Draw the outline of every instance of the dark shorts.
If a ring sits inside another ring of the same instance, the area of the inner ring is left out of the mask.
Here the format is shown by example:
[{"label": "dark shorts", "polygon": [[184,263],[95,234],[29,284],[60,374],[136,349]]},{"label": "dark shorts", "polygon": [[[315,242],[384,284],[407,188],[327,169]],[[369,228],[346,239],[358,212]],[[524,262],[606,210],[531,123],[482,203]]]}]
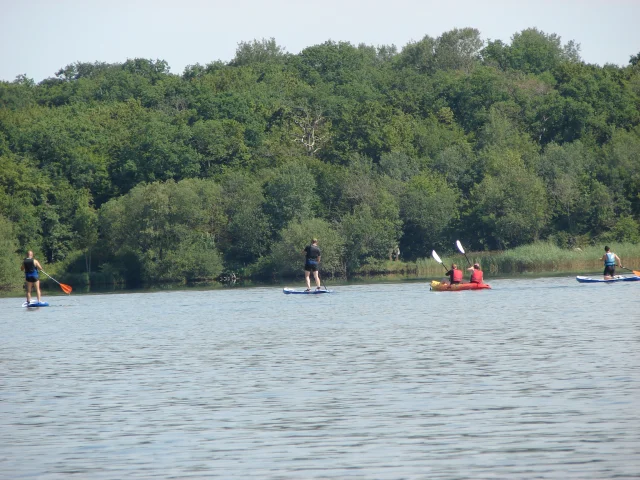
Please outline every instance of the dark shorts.
[{"label": "dark shorts", "polygon": [[28,282],[34,283],[38,281],[39,281],[39,277],[37,273],[31,273],[25,275],[25,280]]},{"label": "dark shorts", "polygon": [[615,274],[615,266],[605,266],[603,274],[605,276],[614,276]]},{"label": "dark shorts", "polygon": [[304,270],[306,271],[313,272],[318,271],[318,263],[314,261],[306,261],[305,263]]}]

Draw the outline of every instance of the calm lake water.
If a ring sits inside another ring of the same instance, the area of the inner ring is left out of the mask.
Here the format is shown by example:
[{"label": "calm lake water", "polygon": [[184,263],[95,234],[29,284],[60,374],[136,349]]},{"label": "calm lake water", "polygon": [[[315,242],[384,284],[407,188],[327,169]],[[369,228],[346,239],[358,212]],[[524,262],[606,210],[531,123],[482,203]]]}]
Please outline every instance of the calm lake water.
[{"label": "calm lake water", "polygon": [[425,282],[335,286],[335,295],[285,296],[279,287],[241,289],[93,295],[48,296],[51,307],[32,310],[21,308],[22,298],[0,298],[0,479],[85,479],[174,478],[338,479],[529,478],[580,479],[639,478],[640,466],[640,283],[578,284],[572,277],[493,281],[493,291],[430,292]]}]

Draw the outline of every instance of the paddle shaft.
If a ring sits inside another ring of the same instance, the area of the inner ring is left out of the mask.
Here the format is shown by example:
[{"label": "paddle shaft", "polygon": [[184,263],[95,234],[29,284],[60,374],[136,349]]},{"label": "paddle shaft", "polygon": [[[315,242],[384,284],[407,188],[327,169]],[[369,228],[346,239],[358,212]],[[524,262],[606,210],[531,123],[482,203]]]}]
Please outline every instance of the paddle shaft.
[{"label": "paddle shaft", "polygon": [[64,293],[69,294],[71,293],[72,289],[72,287],[68,285],[64,284],[61,283],[54,278],[52,277],[45,271],[41,268],[40,270],[49,278],[55,282],[60,286]]},{"label": "paddle shaft", "polygon": [[640,276],[640,270],[635,270],[620,266],[618,267],[632,272],[637,276]]},{"label": "paddle shaft", "polygon": [[462,246],[459,240],[456,242],[456,246],[457,246],[459,251],[464,255],[470,267],[472,264],[467,256],[465,251]]},{"label": "paddle shaft", "polygon": [[59,282],[54,278],[50,276],[47,272],[42,269],[40,270],[48,277],[59,285],[61,285],[60,282]]},{"label": "paddle shaft", "polygon": [[320,275],[320,271],[318,271],[318,275],[320,279],[322,286],[326,289],[324,290],[328,290],[324,282],[323,278],[324,277]]}]

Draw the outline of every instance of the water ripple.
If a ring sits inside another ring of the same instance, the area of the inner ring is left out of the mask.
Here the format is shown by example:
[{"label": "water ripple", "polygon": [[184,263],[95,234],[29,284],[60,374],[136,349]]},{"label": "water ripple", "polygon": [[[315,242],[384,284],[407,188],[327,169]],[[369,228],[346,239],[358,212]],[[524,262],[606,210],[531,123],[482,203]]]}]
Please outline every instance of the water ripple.
[{"label": "water ripple", "polygon": [[278,288],[95,295],[50,298],[51,307],[30,311],[19,308],[19,299],[0,299],[0,478],[85,479],[157,478],[362,479],[483,478],[638,478],[640,467],[640,314],[639,285],[581,285],[569,278],[493,282],[493,291],[430,293],[424,283],[338,286],[334,296],[283,296]]}]

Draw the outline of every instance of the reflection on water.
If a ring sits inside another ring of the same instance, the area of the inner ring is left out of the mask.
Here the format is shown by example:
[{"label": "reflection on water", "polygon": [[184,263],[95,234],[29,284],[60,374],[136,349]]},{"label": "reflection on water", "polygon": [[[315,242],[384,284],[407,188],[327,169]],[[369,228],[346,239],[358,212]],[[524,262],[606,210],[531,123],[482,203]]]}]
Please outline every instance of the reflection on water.
[{"label": "reflection on water", "polygon": [[249,478],[272,479],[327,478],[636,478],[640,469],[640,358],[638,354],[640,284],[582,285],[569,278],[494,281],[492,291],[433,293],[422,283],[335,286],[337,294],[321,296],[284,296],[279,288],[266,288],[48,297],[51,307],[30,311],[20,308],[21,299],[0,299],[0,478]]}]

